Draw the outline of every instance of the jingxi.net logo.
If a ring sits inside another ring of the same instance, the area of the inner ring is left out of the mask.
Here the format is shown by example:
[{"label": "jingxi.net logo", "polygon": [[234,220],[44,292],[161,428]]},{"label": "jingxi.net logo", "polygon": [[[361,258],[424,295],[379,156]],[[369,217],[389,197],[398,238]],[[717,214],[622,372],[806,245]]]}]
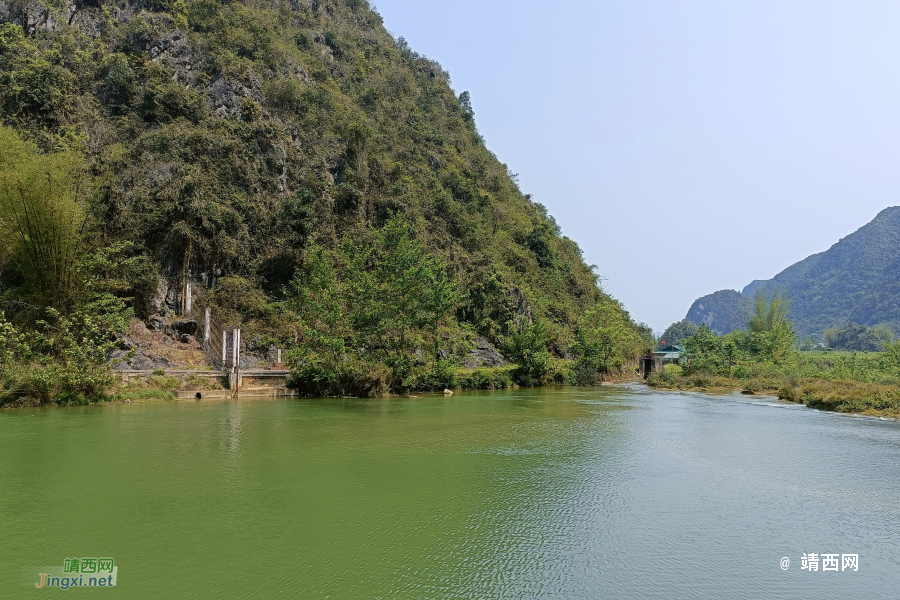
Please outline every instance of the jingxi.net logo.
[{"label": "jingxi.net logo", "polygon": [[38,575],[38,580],[35,584],[35,588],[49,588],[54,587],[64,590],[75,587],[115,587],[118,567],[114,563],[114,558],[95,558],[65,558],[63,567],[43,567]]}]

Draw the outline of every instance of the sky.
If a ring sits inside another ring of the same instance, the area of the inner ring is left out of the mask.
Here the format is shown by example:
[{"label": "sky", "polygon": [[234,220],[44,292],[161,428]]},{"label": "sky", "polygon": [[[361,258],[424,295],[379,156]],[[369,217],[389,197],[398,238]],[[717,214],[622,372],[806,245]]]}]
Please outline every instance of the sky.
[{"label": "sky", "polygon": [[874,218],[883,208],[900,204],[900,2],[844,1],[559,0],[538,2],[531,0],[374,0],[389,32],[405,38],[414,50],[439,62],[450,74],[455,92],[470,91],[477,125],[488,147],[519,176],[520,188],[548,207],[565,234],[582,247],[586,262],[599,266],[604,289],[623,302],[634,318],[660,331],[685,316],[694,299],[721,289],[740,289],[755,279],[767,279],[806,256],[823,251]]}]

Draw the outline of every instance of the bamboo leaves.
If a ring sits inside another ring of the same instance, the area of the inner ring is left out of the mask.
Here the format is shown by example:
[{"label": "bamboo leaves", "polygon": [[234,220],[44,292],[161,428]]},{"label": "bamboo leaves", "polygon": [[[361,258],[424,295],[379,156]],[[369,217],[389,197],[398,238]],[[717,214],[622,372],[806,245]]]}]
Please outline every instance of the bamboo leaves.
[{"label": "bamboo leaves", "polygon": [[81,158],[71,151],[45,155],[39,154],[33,146],[25,142],[11,129],[0,127],[0,144],[5,150],[0,157],[0,231],[5,242],[0,251],[6,260],[14,264],[24,288],[24,296],[33,303],[61,308],[70,300],[76,286],[74,266],[82,256],[86,218],[82,203],[86,188],[86,176]]}]

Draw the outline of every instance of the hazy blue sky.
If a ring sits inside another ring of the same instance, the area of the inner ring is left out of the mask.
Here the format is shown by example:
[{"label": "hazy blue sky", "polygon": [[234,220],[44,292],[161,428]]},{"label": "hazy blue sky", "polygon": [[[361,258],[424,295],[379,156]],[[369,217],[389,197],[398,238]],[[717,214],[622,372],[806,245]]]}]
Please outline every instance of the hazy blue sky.
[{"label": "hazy blue sky", "polygon": [[883,208],[897,204],[900,185],[900,2],[755,0],[751,1],[454,0],[375,0],[388,29],[449,70],[455,91],[471,91],[478,126],[489,147],[520,176],[521,187],[547,206],[566,234],[581,245],[588,263],[598,264],[607,290],[624,302],[634,317],[660,330],[684,317],[693,299],[723,288],[740,289],[754,279],[768,278],[807,255],[823,250],[872,219]]}]

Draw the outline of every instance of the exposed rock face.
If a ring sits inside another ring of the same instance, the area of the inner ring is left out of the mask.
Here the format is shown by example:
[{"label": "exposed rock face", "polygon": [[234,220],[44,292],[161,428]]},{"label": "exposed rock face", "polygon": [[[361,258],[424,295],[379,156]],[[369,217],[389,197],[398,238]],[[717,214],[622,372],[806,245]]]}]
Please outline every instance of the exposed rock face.
[{"label": "exposed rock face", "polygon": [[145,324],[148,330],[155,331],[164,332],[168,324],[167,320],[163,317],[159,315],[151,315],[147,320]]},{"label": "exposed rock face", "polygon": [[241,368],[253,368],[265,364],[274,364],[277,360],[277,348],[273,345],[263,345],[258,339],[254,338],[242,344],[240,364]]},{"label": "exposed rock face", "polygon": [[160,277],[157,287],[156,293],[149,299],[148,306],[149,312],[163,314],[175,312],[180,304],[180,287],[172,280],[166,277]]},{"label": "exposed rock face", "polygon": [[[174,368],[176,364],[167,358],[158,356],[148,356],[141,349],[137,349],[134,355],[126,361],[119,362],[113,366],[113,370],[146,370],[170,368]],[[121,360],[127,355],[128,351],[124,350],[118,350],[111,353],[108,359],[112,361]]]},{"label": "exposed rock face", "polygon": [[[20,25],[27,34],[34,34],[37,30],[48,31],[56,31],[58,27],[56,18],[49,8],[47,8],[36,2],[8,2],[0,1],[0,22],[10,22]],[[74,5],[64,11],[64,15],[71,19],[75,12]]]},{"label": "exposed rock face", "polygon": [[183,337],[184,335],[195,336],[199,330],[199,325],[197,321],[193,320],[178,320],[171,324],[172,329]]},{"label": "exposed rock face", "polygon": [[753,298],[733,290],[721,290],[696,300],[689,309],[686,320],[697,325],[704,324],[708,325],[711,330],[720,335],[726,334],[734,330],[745,329],[753,306]]},{"label": "exposed rock face", "polygon": [[530,322],[533,320],[532,311],[530,306],[527,301],[523,292],[516,287],[506,292],[506,295],[515,307],[515,311],[514,322],[517,327],[521,326],[523,318]]},{"label": "exposed rock face", "polygon": [[504,366],[506,362],[504,358],[496,348],[485,339],[481,337],[476,337],[476,347],[470,351],[464,364],[465,368],[492,367]]}]

